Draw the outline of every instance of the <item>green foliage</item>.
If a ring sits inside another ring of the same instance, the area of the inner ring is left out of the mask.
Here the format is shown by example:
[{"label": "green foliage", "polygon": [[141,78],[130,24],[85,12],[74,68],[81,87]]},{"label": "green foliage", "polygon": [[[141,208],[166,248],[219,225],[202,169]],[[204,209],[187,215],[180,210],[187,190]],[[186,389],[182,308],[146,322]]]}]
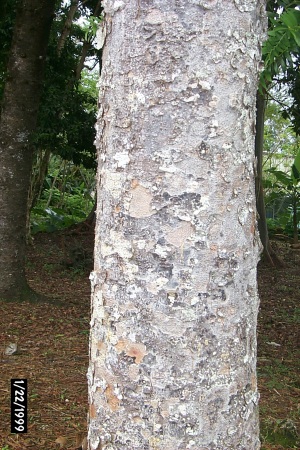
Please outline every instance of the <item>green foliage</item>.
[{"label": "green foliage", "polygon": [[[93,143],[95,138],[95,125],[97,109],[97,90],[94,83],[94,91],[83,82],[80,76],[79,63],[82,57],[83,45],[87,34],[90,42],[86,57],[88,59],[93,58],[95,66],[101,54],[92,45],[93,35],[100,19],[92,15],[98,2],[91,0],[87,0],[78,9],[68,37],[60,55],[57,50],[58,40],[64,27],[69,7],[63,1],[58,1],[54,20],[52,25],[47,54],[47,64],[45,74],[44,85],[36,132],[32,137],[32,143],[36,149],[49,150],[60,155],[65,159],[76,164],[82,164],[90,168],[95,166],[95,151]],[[15,11],[19,0],[0,0],[0,100],[4,88],[7,65],[15,18]],[[83,75],[87,78],[87,69]],[[89,76],[97,78],[98,74]],[[101,10],[96,14],[100,15]]]},{"label": "green foliage", "polygon": [[63,18],[53,24],[48,50],[48,60],[41,105],[39,112],[37,129],[33,137],[33,142],[36,148],[49,149],[63,158],[76,164],[82,164],[87,168],[96,167],[94,146],[95,134],[95,125],[97,109],[97,91],[95,83],[93,91],[90,84],[83,79],[99,78],[96,74],[87,75],[87,69],[83,74],[82,80],[75,80],[75,74],[82,50],[80,39],[84,39],[84,33],[80,26],[73,25],[71,38],[67,40],[59,56],[57,52],[57,37],[63,24]]},{"label": "green foliage", "polygon": [[[84,68],[81,77],[80,82],[78,85],[78,90],[86,99],[84,103],[85,110],[91,112],[95,115],[95,110],[97,110],[96,105],[98,98],[98,87],[99,75],[98,71],[94,70],[92,71],[88,69]],[[90,102],[89,99],[94,99]]]},{"label": "green foliage", "polygon": [[267,0],[268,22],[268,39],[264,42],[262,50],[265,68],[261,74],[260,85],[260,90],[262,94],[268,89],[273,81],[277,78],[277,83],[289,94],[291,101],[282,110],[282,116],[291,120],[295,133],[300,135],[300,74],[299,70],[300,56],[299,52],[300,44],[300,14],[298,1],[284,0]]},{"label": "green foliage", "polygon": [[264,153],[264,177],[265,201],[267,212],[269,233],[282,233],[292,236],[297,236],[297,226],[300,218],[299,189],[298,185],[299,179],[298,175],[300,170],[300,152],[298,139],[294,132],[290,121],[282,117],[281,112],[281,108],[273,101],[268,103],[266,111]]},{"label": "green foliage", "polygon": [[296,152],[297,144],[297,138],[291,127],[291,121],[287,118],[283,118],[282,113],[282,108],[274,101],[269,101],[267,105],[265,116],[264,137],[264,153],[266,156],[264,159],[264,168],[272,168],[270,167],[280,168],[285,167],[288,171]]},{"label": "green foliage", "polygon": [[[287,236],[292,237],[294,232],[293,227],[292,218],[293,220],[292,211],[290,210],[285,210],[285,211],[277,213],[277,215],[276,219],[267,218],[267,224],[270,238],[271,237],[275,235],[282,234],[283,234]],[[299,211],[297,216],[298,224],[300,219],[300,215]]]},{"label": "green foliage", "polygon": [[288,8],[280,14],[278,10],[275,12],[269,13],[269,24],[268,39],[263,43],[262,52],[265,68],[261,75],[261,79],[260,79],[262,88],[266,89],[268,84],[271,83],[275,75],[277,75],[280,71],[285,72],[289,67],[293,67],[294,63],[294,57],[299,53],[300,39],[300,11],[293,8]]},{"label": "green foliage", "polygon": [[83,27],[85,41],[92,42],[96,35],[99,26],[103,19],[103,17],[101,17],[89,16],[84,26]]},{"label": "green foliage", "polygon": [[292,166],[292,173],[291,175],[293,180],[293,184],[297,184],[299,182],[300,178],[300,148]]},{"label": "green foliage", "polygon": [[273,188],[276,188],[284,192],[289,192],[292,188],[293,184],[293,180],[291,176],[287,175],[285,172],[271,168],[266,171],[273,175],[274,175],[276,181],[273,184]]},{"label": "green foliage", "polygon": [[297,7],[299,3],[297,0],[267,0],[267,11],[272,13],[278,13],[278,11],[281,11],[287,8]]},{"label": "green foliage", "polygon": [[42,231],[49,232],[68,227],[85,219],[92,209],[94,204],[94,171],[85,169],[83,166],[79,167],[70,162],[65,162],[59,157],[53,157],[50,163],[48,174],[44,183],[43,191],[40,199],[37,205],[32,209],[31,216],[31,230],[33,234]]},{"label": "green foliage", "polygon": [[269,178],[265,183],[265,187],[269,188],[269,192],[266,196],[266,204],[276,204],[276,202],[284,206],[277,216],[275,220],[269,220],[269,227],[271,231],[278,228],[283,230],[286,234],[295,236],[298,232],[298,226],[300,218],[300,194],[298,189],[298,185],[300,178],[295,178],[294,173],[298,172],[299,166],[298,168],[300,150],[292,166],[292,170],[290,174],[284,172],[273,168],[267,170],[266,173],[272,175],[273,180]]},{"label": "green foliage", "polygon": [[282,419],[271,419],[262,421],[261,426],[261,436],[263,442],[273,444],[280,445],[284,448],[294,449],[298,449],[299,441],[299,436],[297,432],[297,428],[294,422],[290,420]]},{"label": "green foliage", "polygon": [[289,67],[286,72],[286,74],[282,78],[281,83],[284,87],[292,100],[288,106],[284,109],[282,113],[283,117],[291,119],[292,125],[294,130],[297,135],[300,135],[300,75],[299,71],[300,55],[296,55],[298,56],[294,59],[294,66]]}]

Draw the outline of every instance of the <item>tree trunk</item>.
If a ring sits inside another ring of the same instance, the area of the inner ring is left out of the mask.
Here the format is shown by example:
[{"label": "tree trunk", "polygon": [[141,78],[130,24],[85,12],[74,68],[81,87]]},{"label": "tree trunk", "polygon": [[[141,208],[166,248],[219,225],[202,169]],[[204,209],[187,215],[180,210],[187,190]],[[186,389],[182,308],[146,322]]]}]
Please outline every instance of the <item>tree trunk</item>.
[{"label": "tree trunk", "polygon": [[278,267],[283,267],[284,263],[277,255],[270,244],[267,224],[265,207],[263,183],[263,159],[264,137],[264,129],[265,107],[266,103],[265,96],[258,91],[257,95],[256,129],[255,144],[256,166],[256,176],[255,180],[256,196],[256,204],[258,215],[258,228],[263,249],[263,257],[272,265]]},{"label": "tree trunk", "polygon": [[35,160],[32,166],[30,183],[28,195],[27,206],[26,234],[26,240],[28,244],[31,240],[30,215],[32,208],[36,205],[40,198],[42,193],[43,187],[44,182],[48,171],[48,167],[51,154],[51,150],[47,149],[45,150],[39,150],[35,152]]},{"label": "tree trunk", "polygon": [[0,208],[1,212],[0,227],[0,246],[1,250],[0,267],[0,299],[21,299],[28,296],[28,288],[25,277],[26,218],[28,192],[29,188],[32,163],[32,147],[30,143],[30,134],[35,128],[39,103],[47,43],[54,11],[55,0],[21,0],[19,6],[8,65],[7,78],[4,92],[0,123]]},{"label": "tree trunk", "polygon": [[[76,68],[75,77],[75,81],[79,81],[84,65],[86,59],[89,51],[91,47],[91,42],[85,40],[83,43],[81,56],[77,66]],[[99,0],[96,5],[93,14],[93,16],[98,17],[101,15],[101,8],[102,8],[101,4],[101,0]]]},{"label": "tree trunk", "polygon": [[59,39],[57,47],[57,51],[58,55],[61,55],[62,49],[63,49],[71,30],[74,17],[78,8],[78,6],[79,0],[73,0],[70,5],[64,26]]},{"label": "tree trunk", "polygon": [[76,68],[75,77],[75,81],[79,81],[81,76],[82,71],[84,67],[84,64],[88,54],[88,52],[91,46],[91,43],[88,41],[84,41],[83,43],[81,56],[77,66]]},{"label": "tree trunk", "polygon": [[297,246],[299,244],[298,231],[298,220],[297,216],[298,210],[298,198],[297,187],[294,187],[292,195],[292,199],[293,205],[292,204],[293,210],[293,244],[295,244]]},{"label": "tree trunk", "polygon": [[202,1],[119,1],[107,0],[103,3],[106,15],[103,29],[106,33],[101,81],[97,144],[99,154],[98,193],[94,270],[91,275],[92,289],[89,383],[89,449],[113,450],[154,449],[166,450],[187,449],[201,450],[216,449],[255,450],[260,448],[258,426],[258,398],[256,378],[256,325],[258,306],[256,270],[260,247],[256,226],[254,154],[255,105],[265,2],[252,0]]}]

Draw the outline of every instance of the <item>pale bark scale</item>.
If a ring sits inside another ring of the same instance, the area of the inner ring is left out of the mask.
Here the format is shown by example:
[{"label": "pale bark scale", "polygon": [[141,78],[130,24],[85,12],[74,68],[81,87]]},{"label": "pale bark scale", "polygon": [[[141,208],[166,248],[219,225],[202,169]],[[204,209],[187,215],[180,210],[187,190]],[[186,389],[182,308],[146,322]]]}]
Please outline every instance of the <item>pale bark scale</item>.
[{"label": "pale bark scale", "polygon": [[256,271],[259,249],[256,227],[253,165],[254,161],[255,103],[264,22],[263,1],[243,0],[182,0],[122,1],[104,0],[106,38],[100,87],[100,105],[97,129],[97,143],[99,159],[98,180],[98,199],[94,271],[91,275],[92,293],[89,382],[90,413],[89,434],[90,449],[156,449],[165,450],[188,449],[255,450],[259,448],[257,407],[258,399],[256,380],[256,325],[258,306]]}]

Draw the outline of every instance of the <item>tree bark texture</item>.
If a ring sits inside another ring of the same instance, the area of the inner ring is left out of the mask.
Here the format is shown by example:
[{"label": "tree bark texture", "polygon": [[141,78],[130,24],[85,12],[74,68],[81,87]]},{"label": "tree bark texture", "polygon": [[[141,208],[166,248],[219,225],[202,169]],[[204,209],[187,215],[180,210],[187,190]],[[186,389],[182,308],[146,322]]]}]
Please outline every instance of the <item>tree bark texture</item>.
[{"label": "tree bark texture", "polygon": [[89,449],[131,450],[135,449],[254,450],[259,449],[256,370],[256,326],[258,307],[256,269],[260,248],[256,227],[254,168],[255,103],[264,23],[264,1],[248,0],[178,0],[130,1],[104,0],[105,19],[100,40],[105,41],[100,89],[100,108],[97,128],[98,166],[98,196],[94,270],[91,275],[92,293],[89,382]]},{"label": "tree bark texture", "polygon": [[0,299],[15,299],[22,298],[28,291],[25,276],[26,218],[28,193],[32,163],[32,147],[30,143],[30,134],[35,128],[40,97],[47,44],[54,11],[55,0],[21,0],[19,4],[9,61],[0,120],[0,208],[1,212],[0,223]]}]

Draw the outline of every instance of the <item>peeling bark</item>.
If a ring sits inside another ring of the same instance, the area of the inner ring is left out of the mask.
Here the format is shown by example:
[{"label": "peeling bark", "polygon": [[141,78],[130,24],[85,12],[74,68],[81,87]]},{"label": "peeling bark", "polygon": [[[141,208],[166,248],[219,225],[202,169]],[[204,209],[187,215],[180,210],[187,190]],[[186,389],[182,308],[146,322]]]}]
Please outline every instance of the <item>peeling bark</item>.
[{"label": "peeling bark", "polygon": [[256,325],[258,306],[256,270],[260,247],[256,224],[254,160],[255,101],[264,21],[264,2],[251,0],[211,1],[122,1],[104,0],[105,19],[101,40],[105,42],[100,90],[100,107],[97,127],[98,167],[98,194],[94,270],[91,275],[92,293],[89,382],[89,448],[113,450],[154,449],[169,450],[182,449],[224,449],[254,450],[259,449],[256,371]]}]

